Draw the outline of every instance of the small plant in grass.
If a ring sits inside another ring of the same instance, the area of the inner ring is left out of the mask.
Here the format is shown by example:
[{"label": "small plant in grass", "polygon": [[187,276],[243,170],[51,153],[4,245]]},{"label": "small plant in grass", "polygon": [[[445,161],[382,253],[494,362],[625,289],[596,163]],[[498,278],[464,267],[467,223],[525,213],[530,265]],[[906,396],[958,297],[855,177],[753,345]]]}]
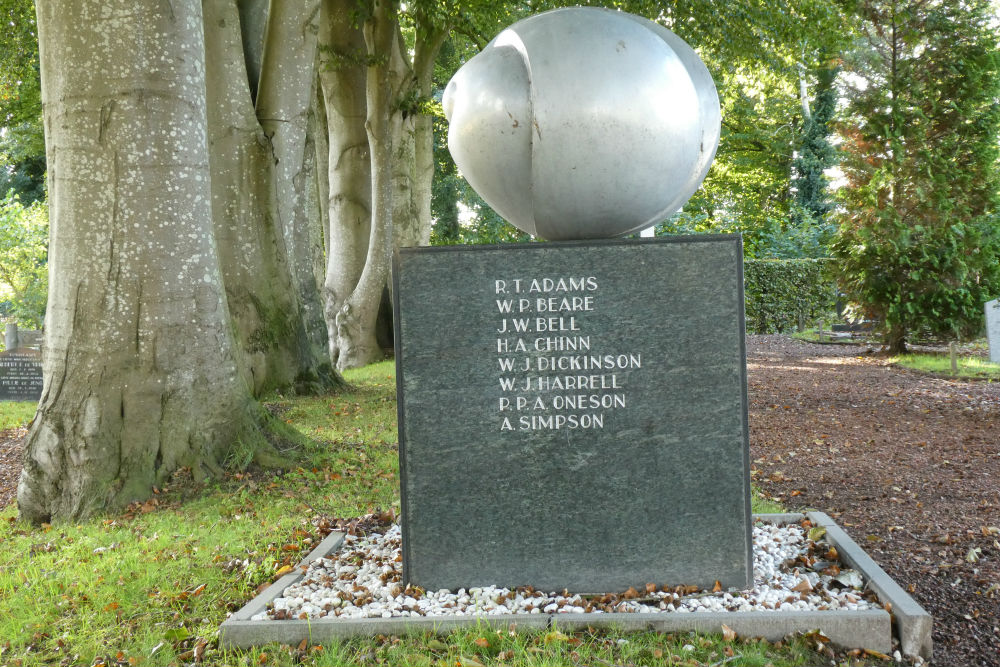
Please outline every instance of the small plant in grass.
[{"label": "small plant in grass", "polygon": [[781,504],[773,500],[765,498],[756,486],[752,486],[751,493],[751,509],[754,514],[779,513],[783,513],[788,510]]}]

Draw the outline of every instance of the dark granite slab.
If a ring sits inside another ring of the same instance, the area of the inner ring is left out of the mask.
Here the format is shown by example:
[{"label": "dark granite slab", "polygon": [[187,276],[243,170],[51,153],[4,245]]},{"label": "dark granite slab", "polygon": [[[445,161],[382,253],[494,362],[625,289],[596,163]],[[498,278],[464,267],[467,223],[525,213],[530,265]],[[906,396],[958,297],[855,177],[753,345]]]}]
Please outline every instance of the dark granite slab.
[{"label": "dark granite slab", "polygon": [[511,246],[402,249],[394,257],[404,578],[428,589],[470,587],[493,584],[579,592],[609,592],[655,584],[746,587],[752,579],[741,239],[737,236],[699,236],[621,241],[546,243]]},{"label": "dark granite slab", "polygon": [[30,348],[20,348],[0,353],[0,401],[39,401],[43,384],[40,352]]}]

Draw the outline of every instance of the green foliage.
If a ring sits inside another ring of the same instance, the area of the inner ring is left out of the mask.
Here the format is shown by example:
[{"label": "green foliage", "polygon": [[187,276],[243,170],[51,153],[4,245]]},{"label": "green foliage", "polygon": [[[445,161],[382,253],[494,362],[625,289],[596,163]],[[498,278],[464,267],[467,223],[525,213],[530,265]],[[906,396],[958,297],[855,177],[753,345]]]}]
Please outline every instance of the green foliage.
[{"label": "green foliage", "polygon": [[784,259],[807,258],[824,258],[830,256],[830,245],[836,231],[836,224],[827,218],[817,217],[796,203],[790,206],[790,220],[784,224],[776,223],[772,227],[756,230],[757,240],[755,251],[757,257]]},{"label": "green foliage", "polygon": [[[432,184],[431,209],[432,220],[431,245],[448,245],[460,242],[459,201],[460,194],[467,185],[459,175],[455,164],[447,148],[447,124],[442,118],[434,118],[434,146],[435,174]],[[452,47],[449,41],[442,46],[442,52],[451,51]]]},{"label": "green foliage", "polygon": [[37,329],[42,327],[47,298],[48,272],[47,260],[48,226],[47,209],[42,202],[37,201],[24,207],[13,193],[9,192],[0,203],[0,302],[0,311],[10,320],[26,328]]},{"label": "green foliage", "polygon": [[957,5],[942,0],[918,4],[874,0],[861,5],[868,36],[847,62],[851,85],[847,88],[849,120],[843,128],[845,157],[842,164],[849,183],[840,193],[844,211],[834,251],[842,259],[844,290],[863,307],[869,317],[883,322],[887,345],[895,352],[904,352],[907,340],[919,329],[944,337],[967,337],[979,331],[983,320],[982,303],[1000,292],[1000,228],[998,216],[998,134],[1000,130],[1000,57],[991,8],[987,0],[975,0]]},{"label": "green foliage", "polygon": [[[802,174],[794,152],[805,158],[804,148],[813,145],[824,125],[822,114],[835,108],[822,105],[830,97],[824,71],[829,71],[829,53],[836,53],[850,38],[851,26],[838,3],[821,1],[772,3],[748,0],[728,4],[724,13],[713,6],[693,0],[670,4],[657,19],[695,47],[711,71],[719,93],[723,122],[718,153],[703,186],[667,226],[666,234],[686,228],[709,231],[743,233],[746,257],[826,257],[830,231],[820,221],[802,217],[803,204],[797,200]],[[803,69],[814,74],[806,78],[815,85],[814,126],[803,120],[799,84]],[[813,179],[814,186],[821,190],[825,186],[821,180]],[[797,177],[792,188],[793,165]]]},{"label": "green foliage", "polygon": [[794,217],[804,221],[810,220],[820,227],[826,222],[826,217],[832,208],[828,189],[829,183],[824,171],[836,164],[837,160],[836,152],[830,141],[832,130],[831,124],[836,110],[837,96],[834,84],[840,66],[835,61],[821,65],[816,72],[817,78],[816,91],[810,114],[804,121],[798,155],[794,160],[796,200],[800,213]]},{"label": "green foliage", "polygon": [[29,204],[44,197],[45,151],[41,117],[41,99],[38,48],[34,4],[31,0],[0,0],[0,18],[4,25],[3,35],[0,39],[0,125],[3,129],[0,135],[0,196],[12,189],[20,195],[22,203]]},{"label": "green foliage", "polygon": [[824,259],[759,260],[749,259],[744,261],[744,281],[746,316],[746,326],[748,333],[778,333],[791,330],[798,326],[800,315],[806,324],[822,317],[829,317],[835,310],[836,291],[831,277],[832,261]]},{"label": "green foliage", "polygon": [[[722,108],[723,126],[719,150],[705,183],[680,213],[664,225],[660,233],[682,233],[692,231],[743,232],[746,256],[825,256],[829,229],[814,233],[795,227],[787,236],[787,244],[777,244],[772,237],[783,234],[793,217],[794,199],[791,184],[793,153],[801,143],[800,103],[798,92],[800,62],[817,72],[829,63],[824,53],[835,53],[850,33],[838,3],[831,0],[814,0],[775,3],[762,0],[740,0],[728,4],[724,13],[711,3],[689,0],[667,3],[638,0],[620,0],[610,4],[597,0],[578,4],[610,6],[648,17],[668,27],[695,47],[710,70],[718,88]],[[515,235],[495,220],[484,220],[478,229],[461,237],[444,231],[454,229],[447,218],[435,239],[441,242],[495,242]],[[459,49],[435,73],[436,84],[442,87],[461,63],[475,52],[466,41]],[[475,215],[491,215],[487,206],[460,187],[449,191]],[[574,3],[536,2],[526,9],[537,12]],[[462,178],[457,173],[441,171],[437,179]],[[512,10],[506,21],[520,19]]]}]

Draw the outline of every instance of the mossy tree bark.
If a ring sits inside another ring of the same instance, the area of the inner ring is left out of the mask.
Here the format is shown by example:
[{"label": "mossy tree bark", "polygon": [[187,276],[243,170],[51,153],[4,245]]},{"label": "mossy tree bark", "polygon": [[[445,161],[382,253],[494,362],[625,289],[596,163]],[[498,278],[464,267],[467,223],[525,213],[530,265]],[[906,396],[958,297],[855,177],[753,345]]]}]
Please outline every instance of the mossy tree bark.
[{"label": "mossy tree bark", "polygon": [[[309,32],[310,15],[302,11],[303,5],[271,3],[258,74],[252,76],[244,63],[256,60],[246,54],[236,0],[206,0],[204,4],[208,124],[213,216],[227,298],[248,380],[257,396],[274,389],[293,389],[304,394],[335,385],[338,380],[325,356],[325,350],[312,345],[305,327],[307,316],[289,258],[287,242],[307,226],[302,199],[295,190],[297,173],[302,166],[313,54],[306,43],[290,52],[306,51],[294,60],[270,44],[285,32]],[[251,94],[253,78],[257,80],[257,111]],[[303,75],[296,60],[308,60],[307,72]],[[278,28],[287,22],[292,28]]]},{"label": "mossy tree bark", "polygon": [[370,153],[372,188],[371,228],[364,267],[356,287],[336,314],[336,325],[339,350],[337,364],[340,369],[362,366],[381,357],[381,350],[377,342],[375,326],[382,294],[388,277],[393,235],[392,128],[391,124],[392,72],[390,57],[398,29],[396,4],[391,0],[374,0],[372,13],[363,27],[368,59],[366,78],[366,97],[367,117],[365,125]]},{"label": "mossy tree bark", "polygon": [[323,289],[325,316],[329,339],[329,353],[332,363],[338,363],[341,350],[336,322],[337,314],[356,287],[364,269],[370,239],[372,182],[371,175],[371,157],[366,129],[367,107],[365,94],[367,49],[360,22],[356,18],[357,1],[353,0],[322,0],[319,39],[320,46],[319,73],[320,88],[328,133],[328,185],[326,189],[329,226],[326,231],[327,267]]},{"label": "mossy tree bark", "polygon": [[120,508],[147,495],[180,467],[189,467],[197,478],[217,474],[231,455],[273,462],[277,455],[267,440],[289,435],[255,403],[241,367],[239,346],[234,340],[212,216],[212,166],[209,154],[209,114],[206,105],[206,56],[202,3],[198,0],[41,0],[37,3],[50,196],[50,289],[43,360],[44,391],[28,438],[17,500],[21,516],[33,522],[76,519],[98,510]]},{"label": "mossy tree bark", "polygon": [[322,244],[317,244],[308,209],[309,197],[307,190],[312,184],[315,154],[309,135],[309,118],[313,102],[320,0],[272,0],[262,58],[263,64],[256,101],[256,115],[272,147],[274,167],[273,189],[279,225],[282,230],[305,331],[315,357],[325,359],[327,354],[327,331],[324,320],[322,300],[314,268],[317,249],[322,257]]},{"label": "mossy tree bark", "polygon": [[[420,25],[412,58],[399,29],[397,4],[387,7],[379,3],[359,3],[354,0],[323,0],[320,22],[320,81],[329,133],[329,224],[327,236],[327,272],[324,287],[325,308],[332,360],[341,368],[363,365],[381,357],[376,324],[388,274],[388,259],[393,247],[428,244],[430,235],[430,196],[433,167],[431,118],[421,109],[422,94],[429,98],[434,60],[449,30]],[[378,178],[376,163],[387,169],[391,201],[382,210],[377,199],[383,189],[372,177]],[[371,130],[383,118],[387,138],[376,138]],[[375,153],[375,142],[390,152],[387,161]],[[384,280],[380,287],[373,282],[378,275]],[[378,95],[371,94],[378,87],[385,86]],[[386,108],[372,108],[371,104],[382,104]],[[367,87],[367,97],[358,94]],[[384,77],[380,84],[372,77]]]}]

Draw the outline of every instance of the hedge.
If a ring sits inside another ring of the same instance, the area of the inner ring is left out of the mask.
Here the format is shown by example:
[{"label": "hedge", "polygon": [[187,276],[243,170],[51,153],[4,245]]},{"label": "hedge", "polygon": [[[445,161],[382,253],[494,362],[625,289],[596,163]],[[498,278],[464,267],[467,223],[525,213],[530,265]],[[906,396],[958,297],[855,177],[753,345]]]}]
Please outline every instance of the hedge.
[{"label": "hedge", "polygon": [[834,259],[801,259],[775,260],[747,259],[744,263],[744,277],[747,333],[780,333],[794,330],[798,326],[801,313],[804,322],[809,323],[831,315],[836,309],[836,289],[832,274]]}]

